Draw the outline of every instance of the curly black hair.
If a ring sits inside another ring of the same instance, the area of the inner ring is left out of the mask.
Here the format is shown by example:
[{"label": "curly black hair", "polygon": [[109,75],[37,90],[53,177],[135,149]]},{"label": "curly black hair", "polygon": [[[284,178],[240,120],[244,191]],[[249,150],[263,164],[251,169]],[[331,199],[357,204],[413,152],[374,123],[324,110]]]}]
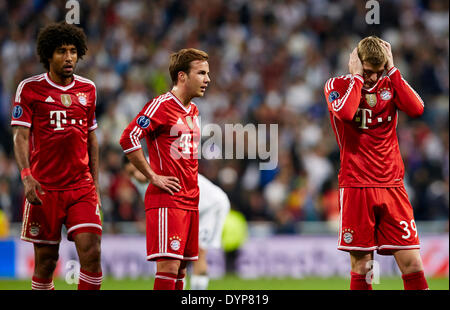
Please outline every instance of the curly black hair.
[{"label": "curly black hair", "polygon": [[37,53],[41,62],[48,71],[49,69],[49,59],[52,58],[54,51],[59,47],[63,45],[70,45],[72,44],[76,47],[78,59],[81,59],[86,54],[87,48],[87,39],[84,31],[80,28],[71,24],[67,24],[66,22],[60,22],[51,24],[41,30],[38,35],[37,42]]}]

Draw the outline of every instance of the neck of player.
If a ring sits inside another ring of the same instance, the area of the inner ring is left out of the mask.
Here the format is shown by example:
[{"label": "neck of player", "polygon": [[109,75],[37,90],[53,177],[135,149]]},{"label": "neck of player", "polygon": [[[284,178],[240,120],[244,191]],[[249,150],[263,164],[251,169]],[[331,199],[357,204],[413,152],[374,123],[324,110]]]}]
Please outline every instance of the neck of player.
[{"label": "neck of player", "polygon": [[172,90],[171,91],[173,95],[175,95],[177,99],[179,99],[182,104],[187,108],[189,105],[193,97],[188,94],[187,91],[176,85],[172,88]]},{"label": "neck of player", "polygon": [[73,75],[68,76],[68,77],[60,75],[51,70],[49,72],[49,76],[51,80],[55,83],[59,85],[65,86],[69,84],[73,81]]}]

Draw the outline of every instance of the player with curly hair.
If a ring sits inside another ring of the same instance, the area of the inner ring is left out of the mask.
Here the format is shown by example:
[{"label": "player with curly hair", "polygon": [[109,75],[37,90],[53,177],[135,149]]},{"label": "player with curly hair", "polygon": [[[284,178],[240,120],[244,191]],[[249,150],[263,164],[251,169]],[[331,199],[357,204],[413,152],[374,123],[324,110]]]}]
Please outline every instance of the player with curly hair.
[{"label": "player with curly hair", "polygon": [[87,39],[81,28],[62,22],[49,25],[40,31],[37,41],[37,53],[47,72],[23,80],[18,86],[14,100],[11,123],[13,134],[14,154],[20,171],[25,193],[21,239],[34,243],[35,263],[31,289],[54,289],[53,274],[57,264],[62,225],[67,228],[68,240],[75,242],[81,266],[78,289],[100,289],[102,274],[100,259],[100,247],[102,228],[100,213],[100,200],[98,182],[98,144],[95,132],[97,125],[95,116],[96,98],[96,90],[94,82],[73,73],[78,62],[87,52]]}]

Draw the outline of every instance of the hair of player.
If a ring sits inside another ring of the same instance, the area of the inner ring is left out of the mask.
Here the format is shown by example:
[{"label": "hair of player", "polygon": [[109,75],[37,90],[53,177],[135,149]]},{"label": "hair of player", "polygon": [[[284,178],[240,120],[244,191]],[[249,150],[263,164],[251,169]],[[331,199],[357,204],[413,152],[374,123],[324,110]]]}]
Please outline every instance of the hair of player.
[{"label": "hair of player", "polygon": [[384,51],[381,45],[381,39],[375,36],[370,36],[363,39],[359,42],[357,47],[358,55],[362,63],[367,62],[373,66],[377,67],[384,64],[387,59]]},{"label": "hair of player", "polygon": [[87,49],[87,39],[83,29],[69,23],[68,25],[65,21],[57,23],[53,23],[44,28],[41,29],[38,35],[37,42],[37,53],[40,59],[40,61],[48,71],[50,68],[49,59],[52,58],[55,50],[63,45],[74,45],[77,50],[77,58],[80,59],[86,54]]},{"label": "hair of player", "polygon": [[169,71],[171,79],[174,85],[176,85],[178,81],[178,72],[182,71],[189,75],[190,68],[190,62],[197,60],[203,61],[207,61],[209,57],[207,53],[203,51],[193,48],[185,48],[187,49],[182,49],[177,52],[170,54],[170,60]]}]

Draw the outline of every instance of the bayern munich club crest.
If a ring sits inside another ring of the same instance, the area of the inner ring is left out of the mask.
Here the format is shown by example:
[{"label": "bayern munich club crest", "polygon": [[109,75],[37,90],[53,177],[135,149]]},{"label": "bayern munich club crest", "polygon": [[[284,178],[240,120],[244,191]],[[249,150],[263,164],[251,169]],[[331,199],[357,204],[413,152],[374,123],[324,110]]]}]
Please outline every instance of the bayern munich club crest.
[{"label": "bayern munich club crest", "polygon": [[353,237],[354,231],[352,229],[348,228],[347,228],[343,230],[343,241],[348,244],[349,244],[353,241]]},{"label": "bayern munich club crest", "polygon": [[87,103],[87,98],[86,94],[82,93],[77,93],[76,95],[78,98],[79,103],[83,105],[84,107]]},{"label": "bayern munich club crest", "polygon": [[177,236],[174,236],[168,239],[170,239],[170,248],[174,251],[178,251],[180,249],[181,243],[181,238]]},{"label": "bayern munich club crest", "polygon": [[136,121],[136,122],[140,127],[144,129],[148,127],[150,124],[150,119],[146,116],[143,115],[139,117]]},{"label": "bayern munich club crest", "polygon": [[381,90],[380,94],[380,98],[385,101],[390,100],[392,98],[392,94],[389,89],[384,89],[382,90]]},{"label": "bayern munich club crest", "polygon": [[30,224],[29,230],[29,234],[33,237],[35,237],[39,235],[40,231],[40,224],[35,222],[34,222]]}]

